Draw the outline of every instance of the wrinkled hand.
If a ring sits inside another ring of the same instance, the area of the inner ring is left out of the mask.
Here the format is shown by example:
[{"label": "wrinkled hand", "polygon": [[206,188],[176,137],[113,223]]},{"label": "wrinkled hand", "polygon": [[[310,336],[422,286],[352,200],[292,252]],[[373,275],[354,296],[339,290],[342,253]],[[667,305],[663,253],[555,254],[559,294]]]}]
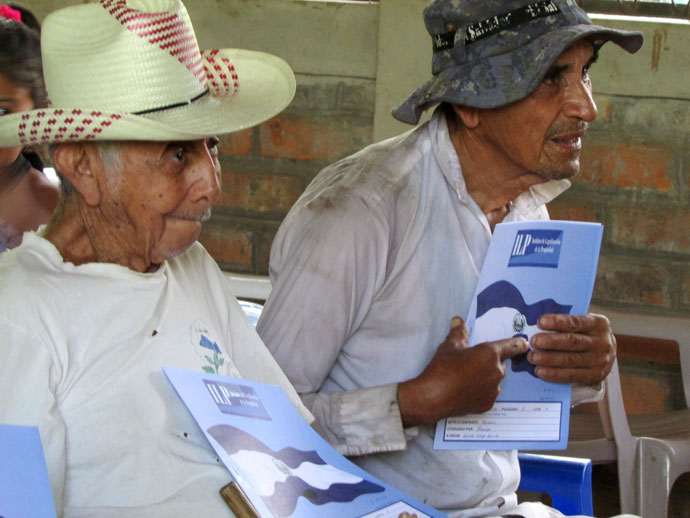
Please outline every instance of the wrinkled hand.
[{"label": "wrinkled hand", "polygon": [[398,384],[398,396],[403,425],[407,427],[422,424],[432,424],[445,417],[485,412],[491,408],[499,393],[499,384],[505,375],[504,360],[526,351],[529,347],[526,339],[517,337],[479,344],[467,349],[468,331],[463,319],[456,317],[451,321],[451,329],[446,339],[438,348],[434,356],[421,374],[417,377]]},{"label": "wrinkled hand", "polygon": [[548,381],[592,385],[603,381],[611,370],[616,356],[616,341],[608,319],[604,315],[591,314],[576,316],[564,314],[553,314],[543,315],[538,322],[539,328],[554,333],[539,333],[532,336],[531,341],[532,350],[528,354],[528,359],[535,367],[535,376]]}]

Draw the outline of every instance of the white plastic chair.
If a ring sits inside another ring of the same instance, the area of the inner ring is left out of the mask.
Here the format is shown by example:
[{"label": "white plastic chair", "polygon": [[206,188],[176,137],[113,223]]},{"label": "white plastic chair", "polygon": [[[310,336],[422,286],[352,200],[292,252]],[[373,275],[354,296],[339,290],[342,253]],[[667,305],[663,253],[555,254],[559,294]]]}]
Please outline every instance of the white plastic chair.
[{"label": "white plastic chair", "polygon": [[245,274],[230,272],[224,272],[225,277],[229,283],[235,296],[241,299],[250,299],[263,302],[267,299],[271,291],[271,282],[269,276],[264,276]]},{"label": "white plastic chair", "polygon": [[[626,415],[623,400],[617,362],[605,383],[605,398],[598,404],[599,414],[572,414],[568,449],[557,453],[570,456],[591,458],[594,463],[617,462],[621,511],[625,513],[634,513],[647,518],[667,518],[668,498],[675,480],[682,474],[690,471],[690,408],[660,414]],[[649,338],[651,347],[654,339],[671,340],[678,343],[686,406],[690,400],[690,319],[628,313],[593,307],[591,311],[608,315],[620,345],[629,336]]]}]

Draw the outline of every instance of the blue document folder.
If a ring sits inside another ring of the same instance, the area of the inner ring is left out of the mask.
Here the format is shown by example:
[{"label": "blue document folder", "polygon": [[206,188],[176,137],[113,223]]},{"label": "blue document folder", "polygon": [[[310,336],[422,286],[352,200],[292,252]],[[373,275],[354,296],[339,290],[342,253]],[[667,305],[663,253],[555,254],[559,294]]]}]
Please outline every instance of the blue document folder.
[{"label": "blue document folder", "polygon": [[440,518],[446,515],[429,507],[382,482],[346,459],[321,438],[297,412],[281,388],[241,379],[165,367],[164,372],[216,452],[261,518],[281,517],[312,518],[397,518],[403,513],[420,518]]},{"label": "blue document folder", "polygon": [[37,427],[8,425],[2,424],[0,428],[0,518],[51,518],[56,516],[56,512],[46,464],[39,433]]},{"label": "blue document folder", "polygon": [[[536,324],[540,315],[548,313],[587,314],[595,280],[603,228],[601,224],[560,221],[529,221],[498,224],[495,228],[467,319],[470,332],[469,346],[520,335],[529,340],[533,334],[540,332]],[[443,419],[437,425],[434,444],[435,449],[546,449],[550,450],[565,449],[567,445],[570,410],[571,385],[546,382],[536,377],[525,353],[506,361],[506,375],[500,386],[500,394],[492,409],[485,413]]]}]

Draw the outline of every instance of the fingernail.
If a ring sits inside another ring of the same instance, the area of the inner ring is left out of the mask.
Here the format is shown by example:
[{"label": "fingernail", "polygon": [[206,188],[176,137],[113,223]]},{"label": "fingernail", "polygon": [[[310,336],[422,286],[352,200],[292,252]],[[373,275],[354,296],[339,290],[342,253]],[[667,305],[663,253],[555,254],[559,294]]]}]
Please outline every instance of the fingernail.
[{"label": "fingernail", "polygon": [[552,323],[552,317],[548,316],[541,316],[538,321],[538,325],[541,327],[542,326],[550,326]]}]

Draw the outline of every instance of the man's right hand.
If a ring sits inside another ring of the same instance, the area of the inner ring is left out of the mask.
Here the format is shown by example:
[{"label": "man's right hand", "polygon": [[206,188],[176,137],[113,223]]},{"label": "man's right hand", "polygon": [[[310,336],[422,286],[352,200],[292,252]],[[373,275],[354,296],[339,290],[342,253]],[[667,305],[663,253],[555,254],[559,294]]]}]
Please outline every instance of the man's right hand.
[{"label": "man's right hand", "polygon": [[415,378],[400,383],[398,387],[398,396],[403,425],[409,427],[421,424],[432,424],[443,418],[487,411],[492,407],[500,391],[499,385],[505,374],[505,366],[502,361],[529,350],[529,343],[523,338],[517,337],[480,344],[467,348],[468,332],[465,322],[460,317],[454,317],[451,322],[451,329],[446,339],[438,348],[434,356],[421,374]]}]

